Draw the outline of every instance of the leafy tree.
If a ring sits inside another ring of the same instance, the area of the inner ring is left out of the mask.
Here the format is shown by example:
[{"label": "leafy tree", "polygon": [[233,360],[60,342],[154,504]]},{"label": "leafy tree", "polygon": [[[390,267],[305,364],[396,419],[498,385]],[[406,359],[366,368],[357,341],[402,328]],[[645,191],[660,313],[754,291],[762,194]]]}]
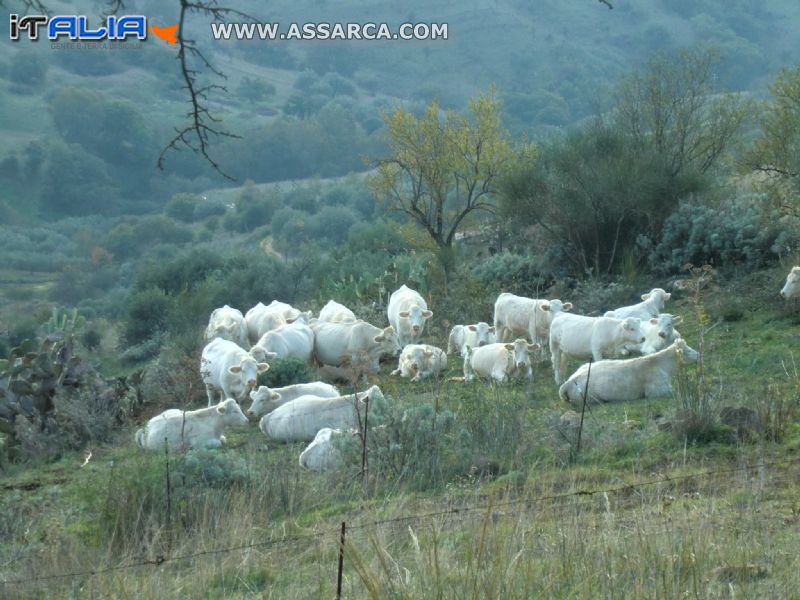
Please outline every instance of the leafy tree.
[{"label": "leafy tree", "polygon": [[390,209],[404,213],[423,229],[438,249],[444,266],[451,268],[451,249],[457,233],[468,216],[477,211],[495,213],[494,196],[499,178],[509,161],[511,153],[507,134],[500,124],[500,104],[492,90],[486,94],[480,94],[469,103],[470,118],[451,111],[440,113],[438,101],[433,101],[419,118],[403,108],[385,117],[389,138],[390,158],[379,161],[377,172],[367,180],[374,196]]},{"label": "leafy tree", "polygon": [[719,93],[715,86],[716,78],[713,68],[718,61],[715,53],[709,50],[695,49],[683,51],[677,54],[659,54],[642,69],[635,71],[623,79],[616,89],[616,124],[642,149],[653,153],[671,177],[677,178],[691,170],[704,174],[717,164],[724,151],[739,132],[749,112],[749,104],[738,96]]},{"label": "leafy tree", "polygon": [[253,104],[264,101],[274,95],[276,91],[275,86],[261,79],[253,78],[246,76],[241,80],[237,89],[237,95]]},{"label": "leafy tree", "polygon": [[800,216],[800,127],[800,68],[783,70],[770,87],[772,99],[764,108],[761,119],[761,134],[750,149],[748,155],[748,161],[752,167],[768,176],[773,193],[782,201],[783,208]]},{"label": "leafy tree", "polygon": [[186,193],[179,193],[172,196],[165,206],[164,213],[173,219],[187,223],[192,223],[195,219],[195,209],[200,199],[197,195]]}]

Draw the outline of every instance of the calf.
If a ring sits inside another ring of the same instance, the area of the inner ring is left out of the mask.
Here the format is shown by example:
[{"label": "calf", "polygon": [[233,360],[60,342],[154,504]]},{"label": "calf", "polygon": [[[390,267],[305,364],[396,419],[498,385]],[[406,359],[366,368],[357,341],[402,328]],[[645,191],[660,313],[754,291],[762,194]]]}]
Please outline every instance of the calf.
[{"label": "calf", "polygon": [[678,338],[668,347],[650,355],[624,360],[603,360],[590,364],[583,364],[559,389],[559,395],[562,400],[573,403],[582,403],[588,374],[589,381],[587,399],[597,402],[625,401],[657,397],[671,394],[673,390],[671,381],[681,364],[699,360],[699,353],[689,347],[682,338]]},{"label": "calf", "polygon": [[413,383],[429,377],[437,375],[447,368],[447,358],[444,351],[436,347],[425,344],[409,344],[403,350],[399,359],[398,368],[391,373],[391,375],[399,375],[405,378],[410,378]]},{"label": "calf", "polygon": [[319,430],[313,440],[303,451],[299,457],[299,462],[300,466],[318,472],[338,469],[342,467],[344,463],[341,451],[337,445],[337,441],[342,435],[342,431],[339,429],[326,428]]},{"label": "calf", "polygon": [[146,426],[138,430],[135,435],[136,442],[143,448],[151,450],[163,450],[165,442],[170,451],[184,450],[190,448],[212,448],[221,446],[225,439],[222,433],[226,427],[245,425],[248,421],[235,400],[230,397],[215,406],[203,409],[188,411],[170,409],[150,419]]},{"label": "calf", "polygon": [[562,383],[569,356],[581,359],[592,358],[596,361],[616,355],[626,343],[641,344],[646,341],[639,318],[631,317],[624,319],[605,317],[589,317],[565,313],[561,313],[554,318],[551,325],[549,343],[552,364],[557,385]]},{"label": "calf", "polygon": [[514,336],[523,336],[527,335],[532,342],[544,346],[548,340],[550,325],[557,314],[570,311],[573,306],[570,302],[563,302],[558,299],[547,300],[543,299],[533,299],[508,293],[501,293],[497,298],[494,309],[494,323],[498,341],[504,342],[510,340]]},{"label": "calf", "polygon": [[464,361],[463,369],[465,382],[472,380],[477,376],[483,378],[489,378],[501,383],[513,376],[525,378],[530,380],[533,376],[529,353],[539,348],[539,344],[529,344],[523,339],[518,339],[511,343],[495,343],[476,348],[468,348]]},{"label": "calf", "polygon": [[258,418],[274,410],[280,406],[303,395],[313,395],[319,397],[337,397],[341,395],[336,387],[327,383],[318,381],[316,382],[295,384],[279,388],[270,388],[266,386],[261,386],[256,390],[249,392],[252,403],[247,412],[248,416]]},{"label": "calf", "polygon": [[456,325],[452,328],[449,336],[447,353],[450,354],[458,353],[463,357],[466,351],[466,345],[473,348],[496,342],[495,327],[491,326],[484,322],[479,322],[471,325]]}]

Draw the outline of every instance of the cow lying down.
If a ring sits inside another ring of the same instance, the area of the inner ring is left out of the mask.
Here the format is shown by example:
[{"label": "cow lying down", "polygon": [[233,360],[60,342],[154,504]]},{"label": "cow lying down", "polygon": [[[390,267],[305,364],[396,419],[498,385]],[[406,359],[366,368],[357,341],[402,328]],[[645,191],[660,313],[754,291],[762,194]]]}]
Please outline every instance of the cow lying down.
[{"label": "cow lying down", "polygon": [[169,409],[150,419],[146,426],[138,430],[135,435],[136,442],[143,448],[151,450],[163,450],[165,442],[170,451],[186,450],[190,448],[217,447],[221,446],[225,439],[222,433],[226,427],[247,425],[248,420],[234,399],[229,398],[215,406],[191,411],[184,411],[177,409]]},{"label": "cow lying down", "polygon": [[689,347],[682,338],[678,338],[675,342],[665,349],[649,355],[625,360],[602,360],[591,364],[590,374],[588,362],[582,366],[559,388],[559,395],[562,400],[573,403],[582,403],[588,372],[589,378],[587,401],[602,402],[627,401],[664,396],[673,393],[672,379],[682,364],[697,361],[700,354]]}]

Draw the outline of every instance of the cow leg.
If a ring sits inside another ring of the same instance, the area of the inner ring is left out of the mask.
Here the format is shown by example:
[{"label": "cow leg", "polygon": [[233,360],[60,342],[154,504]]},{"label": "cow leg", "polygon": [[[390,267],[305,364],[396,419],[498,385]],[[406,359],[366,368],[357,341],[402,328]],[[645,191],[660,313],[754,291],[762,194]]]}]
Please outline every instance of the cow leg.
[{"label": "cow leg", "polygon": [[212,386],[207,384],[206,389],[208,400],[208,408],[217,404],[217,393],[216,389]]}]

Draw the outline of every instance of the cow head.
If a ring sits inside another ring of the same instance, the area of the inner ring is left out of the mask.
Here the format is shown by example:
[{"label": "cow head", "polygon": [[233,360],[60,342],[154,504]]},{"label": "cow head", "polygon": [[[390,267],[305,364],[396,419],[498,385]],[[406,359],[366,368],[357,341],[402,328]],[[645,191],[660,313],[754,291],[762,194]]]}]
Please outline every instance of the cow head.
[{"label": "cow head", "polygon": [[381,334],[377,335],[373,341],[381,346],[381,354],[391,354],[395,356],[399,355],[402,351],[398,336],[393,326],[390,325],[383,330]]},{"label": "cow head", "polygon": [[649,319],[649,324],[657,326],[657,335],[663,339],[670,339],[675,333],[674,327],[682,322],[682,317],[678,316],[674,316],[666,313],[662,313],[658,317]]},{"label": "cow head", "polygon": [[252,401],[251,405],[247,412],[248,416],[257,418],[271,411],[274,407],[273,403],[277,402],[281,397],[279,393],[275,392],[268,387],[263,385],[258,388],[250,392],[249,396]]},{"label": "cow head", "polygon": [[257,380],[258,374],[265,372],[269,369],[269,365],[264,362],[258,362],[251,356],[244,356],[239,365],[230,366],[228,370],[232,374],[238,374],[245,389],[245,394],[255,387]]},{"label": "cow head", "polygon": [[553,299],[548,301],[541,304],[540,307],[542,311],[550,312],[554,315],[560,312],[567,312],[573,309],[573,304],[569,302],[562,303],[562,301],[558,299]]},{"label": "cow head", "polygon": [[259,345],[255,345],[249,350],[249,354],[257,361],[260,363],[267,363],[277,358],[277,353],[271,352],[266,351],[263,347]]},{"label": "cow head", "polygon": [[641,298],[644,301],[650,301],[659,313],[663,309],[665,302],[671,298],[671,293],[667,292],[661,288],[654,288],[649,292],[642,295]]},{"label": "cow head", "polygon": [[216,406],[216,412],[223,417],[223,422],[227,425],[243,425],[249,422],[248,420],[237,403],[233,398],[228,398]]},{"label": "cow head", "polygon": [[677,338],[671,347],[674,348],[680,362],[682,363],[686,362],[691,363],[697,362],[700,357],[700,353],[688,346],[684,339],[680,338]]},{"label": "cow head", "polygon": [[526,372],[531,364],[529,353],[539,349],[540,347],[539,343],[530,344],[524,339],[519,338],[512,343],[505,344],[505,347],[513,357],[514,370],[521,372]]},{"label": "cow head", "polygon": [[479,347],[484,346],[495,341],[495,326],[490,326],[485,322],[479,322],[479,323],[467,326],[470,331],[477,333],[477,344]]},{"label": "cow head", "polygon": [[622,320],[620,325],[623,331],[624,342],[626,341],[638,344],[647,341],[641,327],[641,320],[636,317],[629,317]]},{"label": "cow head", "polygon": [[409,310],[399,312],[399,316],[402,318],[407,318],[410,323],[412,331],[415,336],[420,334],[424,327],[425,321],[433,315],[432,311],[423,309],[418,305],[415,304],[409,308]]},{"label": "cow head", "polygon": [[787,277],[786,283],[780,292],[781,297],[787,300],[798,298],[800,298],[800,266],[794,266]]}]

